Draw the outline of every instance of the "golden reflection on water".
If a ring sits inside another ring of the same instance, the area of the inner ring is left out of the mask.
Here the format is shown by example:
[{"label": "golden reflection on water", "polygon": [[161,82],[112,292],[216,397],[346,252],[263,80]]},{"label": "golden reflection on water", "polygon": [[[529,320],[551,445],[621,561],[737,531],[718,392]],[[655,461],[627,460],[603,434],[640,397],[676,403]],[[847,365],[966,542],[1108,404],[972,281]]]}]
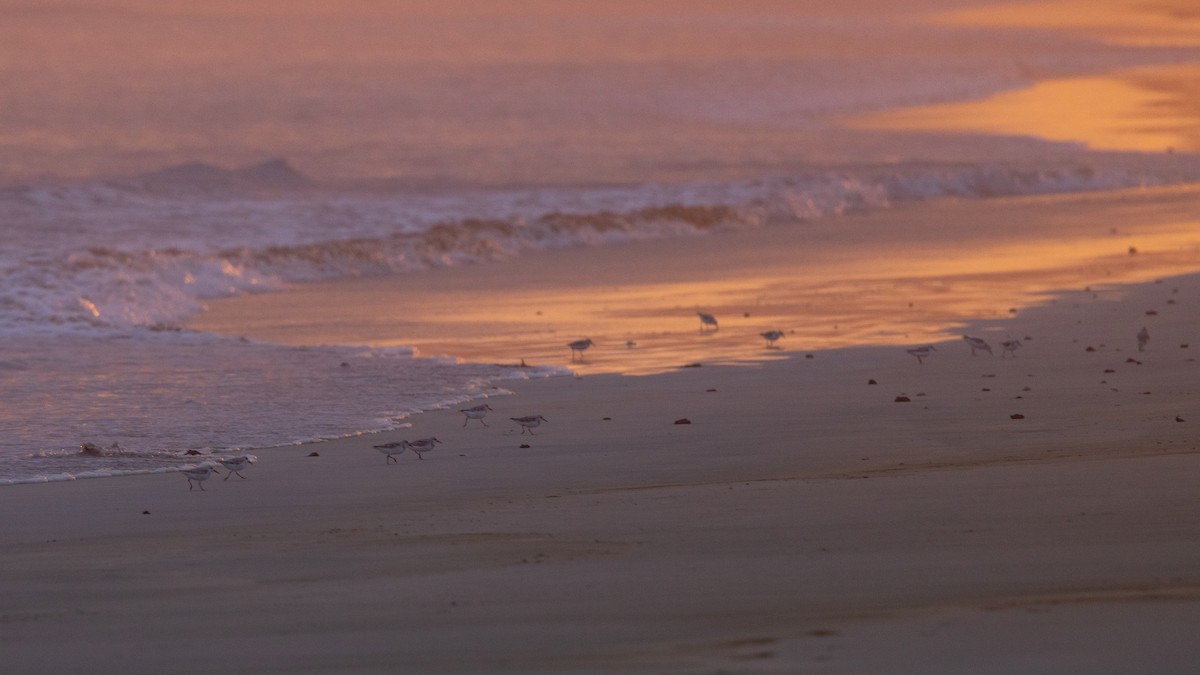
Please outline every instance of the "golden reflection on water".
[{"label": "golden reflection on water", "polygon": [[1135,46],[1200,46],[1200,6],[1192,0],[1157,0],[1150,2],[1139,0],[1058,0],[1054,2],[1020,2],[965,9],[942,14],[935,18],[939,23],[996,27],[1065,29],[1100,38],[1108,43]]},{"label": "golden reflection on water", "polygon": [[[985,251],[977,258],[960,258],[955,264],[908,270],[908,276],[886,278],[868,263],[844,273],[840,280],[823,282],[775,268],[731,287],[706,284],[638,285],[600,289],[595,296],[572,291],[512,295],[485,293],[476,295],[474,308],[443,299],[436,314],[408,317],[444,332],[439,336],[416,337],[412,333],[372,342],[381,345],[412,345],[423,355],[453,354],[465,359],[512,363],[568,365],[582,373],[654,374],[699,362],[711,364],[745,364],[784,357],[788,353],[856,346],[914,345],[954,338],[967,321],[1009,319],[1012,312],[1046,302],[1051,288],[1081,289],[1090,283],[1117,284],[1143,282],[1198,268],[1200,243],[1192,239],[1193,249],[1182,253],[1139,254],[1135,262],[1127,252],[1091,258],[1067,245],[1058,251],[1060,268],[1021,265],[1006,270]],[[719,318],[720,330],[703,332],[694,308],[701,297],[710,301],[701,308]],[[576,362],[566,345],[587,336],[596,343]],[[773,328],[785,334],[773,348],[758,334]],[[1147,242],[1151,245],[1180,243],[1178,236]]]},{"label": "golden reflection on water", "polygon": [[1097,150],[1173,151],[1200,152],[1200,65],[1129,69],[1102,76],[1052,79],[1038,82],[1026,89],[998,94],[984,100],[892,110],[850,119],[849,125],[864,128],[909,131],[968,132],[1032,136],[1059,141],[1078,142]]},{"label": "golden reflection on water", "polygon": [[[467,360],[511,364],[570,366],[580,373],[648,374],[673,370],[691,363],[752,363],[785,357],[785,353],[864,345],[912,345],[956,338],[966,322],[1007,319],[1020,310],[1047,302],[1052,292],[1142,282],[1200,270],[1200,215],[1195,188],[1154,191],[948,203],[697,239],[533,254],[511,261],[384,278],[306,285],[291,291],[221,300],[192,323],[193,328],[290,344],[361,344],[415,347],[422,356],[450,355]],[[575,364],[566,343],[586,337],[596,342]],[[702,332],[697,310],[715,314],[721,327],[716,332]],[[785,332],[776,349],[768,348],[758,333],[773,329]]]},{"label": "golden reflection on water", "polygon": [[[1200,152],[1200,64],[1132,68],[1097,76],[1047,77],[1022,90],[1000,93],[984,100],[898,109],[848,119],[851,127],[909,131],[968,132],[1029,136],[1080,143],[1097,150],[1171,151]],[[979,7],[945,13],[932,17],[935,23],[996,28],[1049,29],[1075,33],[1110,44],[1139,47],[1200,47],[1200,6],[1193,0],[1159,0],[1151,3],[1134,0],[1059,0],[1051,2],[1023,2]]]}]

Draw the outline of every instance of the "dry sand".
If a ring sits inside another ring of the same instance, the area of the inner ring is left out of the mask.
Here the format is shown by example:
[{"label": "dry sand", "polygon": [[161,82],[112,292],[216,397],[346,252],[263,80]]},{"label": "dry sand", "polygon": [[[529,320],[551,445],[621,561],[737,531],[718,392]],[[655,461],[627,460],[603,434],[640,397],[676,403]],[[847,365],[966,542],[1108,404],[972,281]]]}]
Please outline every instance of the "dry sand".
[{"label": "dry sand", "polygon": [[[518,383],[513,396],[494,396],[487,429],[450,410],[420,414],[408,432],[261,451],[246,480],[209,480],[203,493],[175,474],[4,487],[1,565],[0,649],[8,672],[803,673],[1186,673],[1200,660],[1200,453],[1200,366],[1200,277],[1183,276],[1105,288],[1101,271],[1088,291],[1079,286],[1047,303],[955,330],[1025,340],[1015,358],[972,356],[961,339],[951,339],[921,366],[895,344],[778,353],[754,366],[701,366],[638,378],[604,372]],[[370,444],[427,434],[445,442],[421,461],[409,454],[390,466]],[[532,413],[549,419],[526,436],[507,418]],[[1178,223],[1196,203],[1177,200],[1161,208]],[[1063,219],[1069,211],[1054,203],[1027,216]],[[922,209],[890,216],[920,231]],[[1105,232],[1123,216],[1111,203],[1098,223]],[[611,249],[578,252],[601,270]],[[1153,338],[1139,353],[1134,335],[1145,324]],[[707,239],[725,254],[736,239]],[[702,239],[679,249],[699,256]],[[970,206],[984,219],[995,204]],[[444,279],[475,272],[439,270]],[[721,332],[753,336],[751,326]],[[705,265],[724,259],[710,250]]]}]

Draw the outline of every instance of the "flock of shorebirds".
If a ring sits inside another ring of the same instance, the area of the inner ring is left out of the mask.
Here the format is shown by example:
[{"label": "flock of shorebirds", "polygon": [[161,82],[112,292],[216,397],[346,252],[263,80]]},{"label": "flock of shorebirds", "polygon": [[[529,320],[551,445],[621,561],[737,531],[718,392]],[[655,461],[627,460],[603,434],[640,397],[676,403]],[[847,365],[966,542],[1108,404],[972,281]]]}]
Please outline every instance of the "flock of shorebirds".
[{"label": "flock of shorebirds", "polygon": [[[423,454],[431,451],[443,441],[431,436],[411,441],[403,440],[376,445],[372,447],[386,456],[385,463],[399,463],[395,457],[409,451],[423,460]],[[203,482],[213,475],[220,475],[214,466],[207,465],[181,471],[188,480],[189,490],[193,489],[193,482],[203,490]],[[251,465],[251,458],[241,455],[218,461],[228,471],[225,480],[234,475],[245,478],[240,472]],[[484,427],[488,426],[484,419],[493,409],[486,403],[459,410],[464,416],[463,428],[473,420],[479,421]],[[973,357],[983,352],[994,355],[991,344],[981,337],[962,335]],[[521,433],[533,435],[533,430],[548,419],[540,415],[509,418],[521,427]],[[572,361],[582,360],[584,352],[595,344],[589,337],[567,344],[571,352]],[[1016,357],[1016,351],[1024,346],[1019,339],[1006,339],[999,343],[1002,349],[1001,358]],[[701,324],[700,329],[702,333],[719,330],[719,325],[715,315],[697,311]],[[921,364],[937,350],[932,344],[906,349]],[[785,334],[779,330],[771,330],[760,333],[768,348],[775,348],[775,343]],[[1136,336],[1139,351],[1143,351],[1150,338],[1147,328],[1142,327]],[[84,453],[100,450],[89,443],[82,445]]]},{"label": "flock of shorebirds", "polygon": [[[596,343],[589,337],[566,344],[571,351],[571,362],[582,361],[584,352]],[[964,335],[963,339],[967,342],[973,356],[980,352],[986,352],[990,355],[994,354],[991,345],[982,338]],[[713,314],[697,311],[700,322],[700,333],[715,332],[719,330],[719,322]],[[906,349],[907,353],[915,357],[921,365],[936,349],[932,344]],[[1024,345],[1019,339],[1007,339],[999,343],[1002,349],[1001,357],[1016,356],[1016,351]],[[776,342],[786,334],[782,331],[774,329],[758,333],[766,342],[766,348],[776,348]],[[1143,350],[1149,339],[1148,331],[1144,326],[1137,335],[1139,351]]]},{"label": "flock of shorebirds", "polygon": [[[371,446],[386,457],[385,463],[400,463],[395,457],[407,451],[416,455],[418,459],[423,459],[423,454],[433,451],[435,446],[442,443],[440,439],[431,436],[411,441],[403,440]],[[204,465],[180,471],[188,481],[189,491],[197,486],[204,491],[203,482],[220,473],[213,465]],[[252,461],[249,456],[239,455],[230,458],[217,460],[229,472],[225,477],[226,481],[233,475],[246,479],[240,472],[249,467]],[[484,418],[492,409],[488,404],[480,404],[475,406],[459,410],[464,414],[463,428],[472,420],[478,420],[484,427],[488,426]],[[549,421],[541,414],[528,416],[509,418],[521,427],[521,433],[534,435],[533,429]],[[85,443],[81,445],[85,453],[92,449],[98,450],[93,444]]]},{"label": "flock of shorebirds", "polygon": [[[568,343],[566,346],[571,350],[571,362],[582,362],[584,352],[596,343],[589,338],[585,338]],[[713,314],[697,311],[700,322],[700,330],[702,334],[719,331],[719,322]],[[784,336],[784,332],[780,330],[769,330],[758,334],[765,339],[767,348],[776,348],[775,342]],[[633,347],[636,343],[632,341],[626,341],[626,347]]]},{"label": "flock of shorebirds", "polygon": [[[394,457],[406,451],[412,451],[419,459],[423,459],[423,454],[432,450],[438,444],[443,442],[435,437],[426,437],[411,441],[404,440],[372,446],[387,457],[385,462],[399,462]],[[484,419],[487,413],[493,410],[486,404],[482,404],[460,410],[464,415],[464,428],[472,420],[478,420],[484,427],[488,426]],[[549,420],[541,415],[510,418],[522,428],[522,434],[528,433],[534,435],[532,429]]]},{"label": "flock of shorebirds", "polygon": [[[212,476],[221,474],[213,465],[202,465],[196,467],[185,469],[180,472],[188,479],[189,490],[198,485],[203,490],[203,482]],[[253,460],[250,456],[242,455],[237,455],[229,458],[221,458],[217,460],[228,472],[223,480],[228,480],[231,476],[236,475],[240,478],[245,479],[241,472],[250,466]],[[80,443],[80,454],[98,457],[109,455],[114,453],[119,454],[124,451],[118,443],[114,442],[107,452],[95,444],[88,442]]]},{"label": "flock of shorebirds", "polygon": [[[990,355],[994,354],[991,345],[984,339],[963,334],[963,339],[970,349],[972,356],[976,356],[978,352],[986,352]],[[923,364],[924,359],[929,357],[932,353],[938,351],[932,344],[919,347],[907,349],[907,353],[917,358],[919,364]],[[1002,350],[1001,359],[1010,355],[1015,358],[1016,353],[1023,345],[1019,339],[1010,339],[1000,342]]]},{"label": "flock of shorebirds", "polygon": [[[963,335],[963,339],[970,349],[972,357],[983,351],[994,356],[991,344],[979,337]],[[713,314],[697,311],[700,322],[700,333],[716,332],[719,328],[719,322]],[[582,360],[584,351],[595,344],[589,337],[567,344],[571,351],[572,361]],[[1001,358],[1016,357],[1016,351],[1024,346],[1020,339],[1006,339],[999,343],[1002,349]],[[924,360],[937,350],[932,344],[907,349],[906,352],[916,358],[919,364],[923,364]],[[779,330],[768,330],[758,334],[766,341],[766,348],[777,348],[775,344],[785,333]],[[1136,336],[1139,351],[1143,351],[1150,338],[1147,328],[1143,326]]]},{"label": "flock of shorebirds", "polygon": [[[972,356],[976,356],[978,352],[986,352],[993,356],[992,346],[982,338],[966,335],[961,336],[970,349]],[[1019,339],[1009,339],[999,342],[1002,348],[1001,359],[1011,355],[1015,358],[1017,350],[1024,345]],[[929,357],[932,353],[938,351],[932,344],[908,349],[907,353],[917,358],[919,364],[922,364],[925,358]],[[1145,347],[1150,340],[1150,335],[1147,328],[1143,326],[1136,335],[1137,344],[1139,352],[1145,351]]]},{"label": "flock of shorebirds", "polygon": [[[209,464],[181,471],[188,480],[189,490],[193,489],[193,482],[203,490],[203,482],[213,475],[219,475],[218,471]],[[249,467],[252,462],[249,456],[239,455],[229,458],[220,459],[219,463],[228,471],[224,480],[228,480],[231,476],[236,475],[240,478],[246,479],[240,472]]]}]

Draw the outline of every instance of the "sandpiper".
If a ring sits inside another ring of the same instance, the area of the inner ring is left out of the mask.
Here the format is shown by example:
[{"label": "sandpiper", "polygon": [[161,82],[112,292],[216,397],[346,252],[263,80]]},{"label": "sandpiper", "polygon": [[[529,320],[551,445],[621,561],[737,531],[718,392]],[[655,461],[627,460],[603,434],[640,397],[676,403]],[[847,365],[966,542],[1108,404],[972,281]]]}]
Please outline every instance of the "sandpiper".
[{"label": "sandpiper", "polygon": [[488,412],[493,410],[486,404],[480,404],[473,407],[459,410],[465,415],[463,427],[466,427],[468,422],[473,419],[478,420],[486,427],[488,426],[483,419]]},{"label": "sandpiper", "polygon": [[582,359],[584,351],[594,344],[590,338],[586,338],[584,339],[572,342],[567,345],[572,351],[572,361],[575,362],[576,353],[578,353],[580,361]]},{"label": "sandpiper", "polygon": [[188,480],[189,490],[193,489],[193,481],[200,486],[200,490],[204,490],[202,483],[212,475],[218,473],[213,467],[205,465],[190,469],[185,469],[182,472]]},{"label": "sandpiper", "polygon": [[418,459],[423,459],[422,453],[432,451],[435,445],[442,442],[435,437],[428,437],[407,443],[407,447],[417,455]]},{"label": "sandpiper", "polygon": [[385,463],[392,462],[398,462],[393,455],[397,455],[401,454],[409,448],[407,441],[402,440],[397,442],[391,442],[379,445],[372,446],[381,453],[387,455]]},{"label": "sandpiper", "polygon": [[719,330],[718,322],[714,315],[697,311],[701,324],[700,332],[702,333],[706,332],[707,328],[711,326],[713,331]]},{"label": "sandpiper", "polygon": [[785,334],[779,330],[770,330],[759,334],[766,340],[766,346],[769,348],[773,347],[775,342]]},{"label": "sandpiper", "polygon": [[533,434],[532,428],[539,426],[543,422],[549,422],[541,415],[535,415],[516,418],[509,418],[521,425],[523,435],[527,430],[532,436]]},{"label": "sandpiper", "polygon": [[1001,342],[1002,350],[1002,358],[1011,353],[1015,359],[1015,351],[1023,346],[1022,345],[1021,341],[1017,339],[1012,340],[1008,340]]},{"label": "sandpiper", "polygon": [[1140,331],[1137,333],[1138,351],[1144,351],[1146,344],[1150,341],[1150,336],[1146,327],[1142,327]]},{"label": "sandpiper", "polygon": [[919,364],[923,364],[923,359],[929,356],[932,352],[937,351],[935,347],[931,345],[924,346],[905,350],[911,355],[912,355],[918,359]]},{"label": "sandpiper", "polygon": [[981,338],[964,335],[962,337],[967,343],[971,350],[971,355],[975,356],[977,351],[986,351],[991,355],[993,354],[991,346],[986,341]]},{"label": "sandpiper", "polygon": [[224,479],[227,481],[229,477],[235,474],[240,478],[246,479],[239,471],[249,467],[251,461],[249,457],[244,455],[240,455],[231,458],[219,460],[221,464],[228,472]]}]

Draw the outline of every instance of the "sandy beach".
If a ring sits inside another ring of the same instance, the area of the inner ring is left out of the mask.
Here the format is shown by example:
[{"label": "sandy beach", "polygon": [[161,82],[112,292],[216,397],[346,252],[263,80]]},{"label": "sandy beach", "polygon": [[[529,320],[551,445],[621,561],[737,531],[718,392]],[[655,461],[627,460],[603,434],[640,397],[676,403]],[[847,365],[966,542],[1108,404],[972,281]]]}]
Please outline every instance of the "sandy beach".
[{"label": "sandy beach", "polygon": [[[1177,232],[1194,217],[1194,194],[1184,191],[1107,201],[1001,200],[967,205],[984,222],[1017,207],[1022,227],[1109,214],[1075,232],[1129,233],[1142,248],[1133,256],[1124,237],[1104,239],[1103,264],[1034,265],[1020,273],[931,272],[921,281],[881,264],[871,287],[901,289],[917,304],[982,282],[1014,289],[978,321],[948,301],[912,320],[939,349],[921,365],[904,351],[917,336],[897,333],[888,345],[827,347],[792,334],[780,342],[796,351],[766,350],[750,324],[722,323],[721,339],[750,339],[740,352],[712,341],[712,361],[685,350],[659,356],[657,375],[619,375],[599,345],[573,376],[504,384],[513,394],[491,396],[487,428],[452,409],[414,416],[411,430],[261,451],[244,479],[215,477],[194,490],[176,473],[4,487],[2,648],[12,672],[829,673],[1191,672],[1200,653],[1200,522],[1194,488],[1200,480],[1197,316],[1200,276],[1163,273],[1196,267],[1197,247]],[[768,229],[736,251],[720,235],[674,243],[673,270],[700,269],[734,280],[759,244],[779,251],[790,235]],[[434,271],[428,286],[406,286],[411,312],[433,315],[444,297],[432,290],[491,279],[487,294],[522,297],[528,275],[496,273],[522,260]],[[660,267],[616,266],[620,247],[597,247],[557,257],[565,268],[616,269],[630,288],[688,279]],[[553,290],[592,307],[610,288],[579,274],[554,277]],[[372,444],[431,435],[444,443],[421,460],[407,452],[390,465]],[[922,231],[949,204],[863,217],[893,219],[897,233]],[[566,361],[562,337],[576,326],[553,326],[545,357]],[[957,333],[984,335],[996,353],[973,357]],[[537,414],[549,421],[526,435],[508,418]],[[688,298],[677,329],[701,338]],[[1024,343],[1014,356],[1002,357],[998,342],[1013,336]],[[804,298],[780,295],[773,308],[802,306]],[[962,249],[1001,236],[986,228]],[[1152,338],[1140,352],[1134,335],[1144,325]],[[283,297],[258,296],[264,306],[288,307]],[[445,351],[485,344],[469,335]],[[701,366],[665,369],[664,358]],[[214,306],[208,319],[235,323]],[[351,316],[329,323],[360,329]]]},{"label": "sandy beach", "polygon": [[[11,103],[0,112],[0,270],[0,669],[7,673],[299,673],[749,675],[1195,673],[1200,656],[1200,252],[1200,17],[1190,0],[751,2],[198,2],[0,3],[0,80]],[[194,484],[178,469],[246,450],[254,465]],[[386,457],[372,446],[435,436],[434,450]],[[460,407],[490,405],[484,421],[466,420]],[[512,418],[541,415],[546,422],[526,433]],[[973,354],[964,335],[986,340],[991,351]]]}]

